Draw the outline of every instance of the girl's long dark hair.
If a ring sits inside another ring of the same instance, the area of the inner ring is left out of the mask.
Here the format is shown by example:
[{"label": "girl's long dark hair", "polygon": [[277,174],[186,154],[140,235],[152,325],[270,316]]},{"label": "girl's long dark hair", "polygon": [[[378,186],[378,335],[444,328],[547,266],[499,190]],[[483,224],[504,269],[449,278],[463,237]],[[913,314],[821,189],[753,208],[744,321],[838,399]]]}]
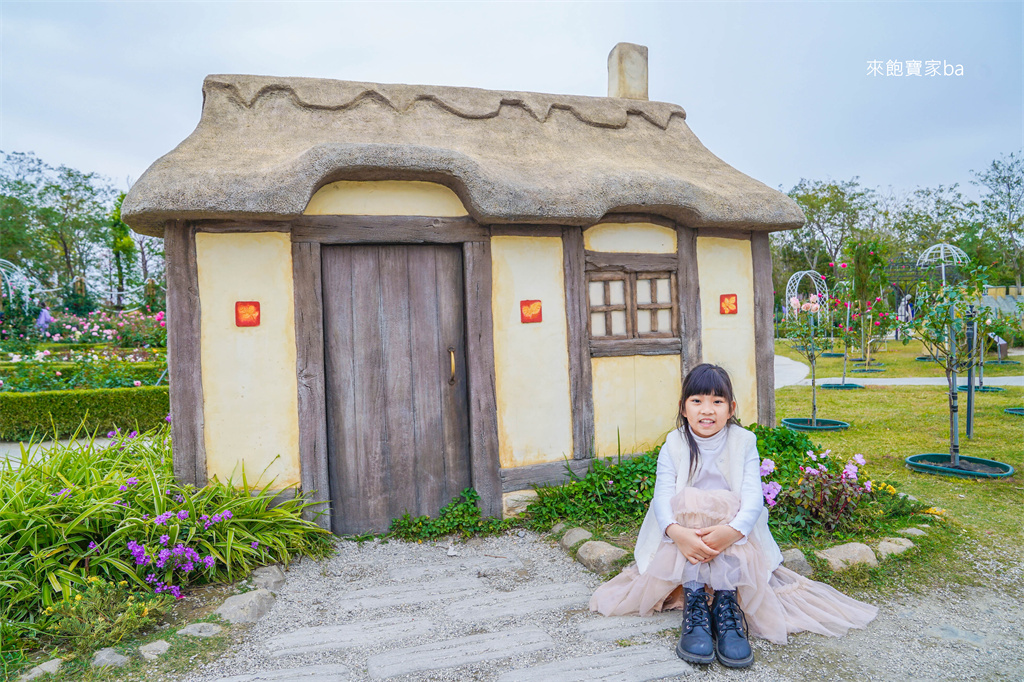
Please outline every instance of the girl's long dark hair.
[{"label": "girl's long dark hair", "polygon": [[[730,377],[725,369],[719,366],[708,363],[703,363],[693,368],[684,379],[682,389],[682,397],[679,413],[677,417],[677,427],[685,434],[690,452],[689,477],[693,476],[699,464],[700,452],[697,444],[684,416],[685,405],[688,398],[694,395],[712,395],[724,398],[731,406],[734,401],[734,393]],[[733,414],[728,423],[739,425],[739,420]]]}]

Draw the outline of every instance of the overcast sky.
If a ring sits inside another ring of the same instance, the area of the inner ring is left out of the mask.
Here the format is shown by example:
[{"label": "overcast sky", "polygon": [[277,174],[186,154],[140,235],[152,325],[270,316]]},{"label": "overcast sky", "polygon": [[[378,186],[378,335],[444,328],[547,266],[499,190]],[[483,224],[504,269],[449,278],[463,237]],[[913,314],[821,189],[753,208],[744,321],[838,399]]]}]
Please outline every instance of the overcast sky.
[{"label": "overcast sky", "polygon": [[[0,0],[0,150],[33,152],[47,162],[102,173],[122,188],[188,135],[199,121],[202,79],[210,73],[244,73],[396,83],[416,83],[599,96],[607,95],[607,54],[617,41],[640,43],[650,48],[650,98],[683,105],[691,129],[713,153],[746,174],[786,191],[801,178],[861,179],[864,185],[908,191],[918,186],[959,183],[973,195],[970,170],[981,170],[995,158],[1024,148],[1024,2],[999,2],[401,2],[23,2]],[[938,62],[938,75],[927,75],[928,62]],[[905,75],[918,60],[921,76]],[[885,75],[899,64],[904,76]],[[872,61],[880,62],[878,75],[870,75]]]}]

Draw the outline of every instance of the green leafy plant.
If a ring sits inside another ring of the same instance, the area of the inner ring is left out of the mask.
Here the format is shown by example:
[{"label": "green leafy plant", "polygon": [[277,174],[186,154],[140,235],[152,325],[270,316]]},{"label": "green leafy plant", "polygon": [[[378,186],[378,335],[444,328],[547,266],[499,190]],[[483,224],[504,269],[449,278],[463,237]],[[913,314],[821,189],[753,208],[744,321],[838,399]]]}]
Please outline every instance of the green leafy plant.
[{"label": "green leafy plant", "polygon": [[800,467],[801,475],[794,487],[782,490],[780,502],[790,510],[788,522],[803,528],[811,527],[824,533],[832,533],[837,530],[850,529],[863,494],[871,490],[870,483],[864,484],[859,481],[859,466],[863,466],[865,461],[862,455],[855,455],[851,460],[843,462],[840,458],[832,456],[829,450],[817,455],[812,452],[807,453],[808,462]]},{"label": "green leafy plant", "polygon": [[215,480],[201,488],[178,485],[173,476],[169,431],[164,427],[139,436],[130,433],[118,436],[108,448],[91,441],[59,444],[48,450],[25,452],[17,469],[5,459],[0,470],[0,619],[32,623],[42,610],[65,600],[70,593],[86,589],[93,575],[107,581],[127,581],[133,588],[177,595],[188,585],[237,580],[258,566],[279,561],[287,564],[296,553],[321,558],[334,548],[330,534],[301,516],[308,505],[302,496],[284,500],[276,499],[272,480],[250,484],[243,473],[241,482]]},{"label": "green leafy plant", "polygon": [[143,386],[136,388],[54,391],[28,393],[0,392],[0,439],[12,440],[42,439],[46,436],[64,437],[77,431],[84,433],[105,432],[118,429],[125,431],[145,431],[165,423],[169,410],[168,386]]},{"label": "green leafy plant", "polygon": [[437,517],[432,519],[428,516],[412,517],[407,511],[403,516],[392,520],[387,536],[408,541],[430,540],[452,535],[467,537],[474,535],[493,535],[508,529],[513,521],[482,517],[478,506],[479,494],[472,488],[466,488],[447,505],[440,509]]},{"label": "green leafy plant", "polygon": [[143,591],[126,580],[116,582],[90,576],[83,591],[67,595],[67,598],[43,610],[42,630],[62,652],[67,652],[76,657],[80,657],[98,648],[115,645],[131,634],[158,623],[174,601],[170,595]]},{"label": "green leafy plant", "polygon": [[587,473],[581,478],[570,475],[574,480],[564,485],[535,487],[539,498],[526,509],[525,521],[529,527],[544,531],[560,520],[579,523],[619,524],[637,522],[643,518],[652,497],[657,465],[658,447],[645,453],[629,458],[618,458],[612,463],[595,459]]}]

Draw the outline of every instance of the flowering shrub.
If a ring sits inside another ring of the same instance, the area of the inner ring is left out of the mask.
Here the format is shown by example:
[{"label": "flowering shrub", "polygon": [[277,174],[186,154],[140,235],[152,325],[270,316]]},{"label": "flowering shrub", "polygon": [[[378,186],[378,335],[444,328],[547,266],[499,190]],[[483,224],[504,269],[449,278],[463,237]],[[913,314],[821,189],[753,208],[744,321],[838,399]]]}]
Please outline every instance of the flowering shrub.
[{"label": "flowering shrub", "polygon": [[10,354],[7,363],[0,363],[0,392],[31,392],[76,389],[111,388],[154,385],[166,370],[166,356],[156,351],[136,351],[133,355],[124,356],[115,352],[99,350],[52,352],[48,350],[38,350],[30,355]]},{"label": "flowering shrub", "polygon": [[43,335],[48,340],[59,343],[83,343],[108,342],[123,347],[166,347],[166,326],[165,313],[161,311],[154,314],[142,311],[120,312],[94,311],[85,316],[81,316],[60,312],[54,314],[54,321]]},{"label": "flowering shrub", "polygon": [[73,442],[27,456],[17,470],[5,463],[0,480],[0,596],[0,620],[27,621],[69,599],[73,593],[89,586],[91,576],[114,582],[126,581],[133,589],[178,597],[188,585],[236,580],[256,566],[278,561],[287,563],[296,552],[321,557],[333,547],[328,533],[300,516],[307,503],[300,497],[271,506],[273,495],[265,482],[258,494],[244,481],[240,489],[232,482],[213,482],[202,488],[177,485],[173,475],[167,426],[140,436],[114,434],[117,440],[108,447]]},{"label": "flowering shrub", "polygon": [[67,594],[68,598],[44,609],[41,620],[41,630],[52,638],[59,648],[68,650],[71,654],[80,656],[98,647],[112,646],[138,630],[155,624],[165,614],[173,600],[167,596],[140,590],[137,585],[131,584],[126,580],[114,581],[104,580],[94,575],[87,578],[85,591]]}]

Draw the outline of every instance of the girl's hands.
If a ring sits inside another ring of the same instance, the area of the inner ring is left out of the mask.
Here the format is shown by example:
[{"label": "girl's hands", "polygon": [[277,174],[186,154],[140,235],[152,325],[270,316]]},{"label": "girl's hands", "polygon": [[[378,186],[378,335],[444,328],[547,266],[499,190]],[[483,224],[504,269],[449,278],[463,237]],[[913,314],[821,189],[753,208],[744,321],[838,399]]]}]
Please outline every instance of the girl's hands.
[{"label": "girl's hands", "polygon": [[720,550],[715,549],[704,541],[700,535],[701,531],[686,528],[674,522],[666,528],[666,533],[673,541],[682,555],[692,564],[696,564],[709,561],[719,554]]},{"label": "girl's hands", "polygon": [[744,534],[729,525],[716,525],[694,531],[697,536],[709,547],[713,549],[718,553],[724,550],[742,538]]}]

